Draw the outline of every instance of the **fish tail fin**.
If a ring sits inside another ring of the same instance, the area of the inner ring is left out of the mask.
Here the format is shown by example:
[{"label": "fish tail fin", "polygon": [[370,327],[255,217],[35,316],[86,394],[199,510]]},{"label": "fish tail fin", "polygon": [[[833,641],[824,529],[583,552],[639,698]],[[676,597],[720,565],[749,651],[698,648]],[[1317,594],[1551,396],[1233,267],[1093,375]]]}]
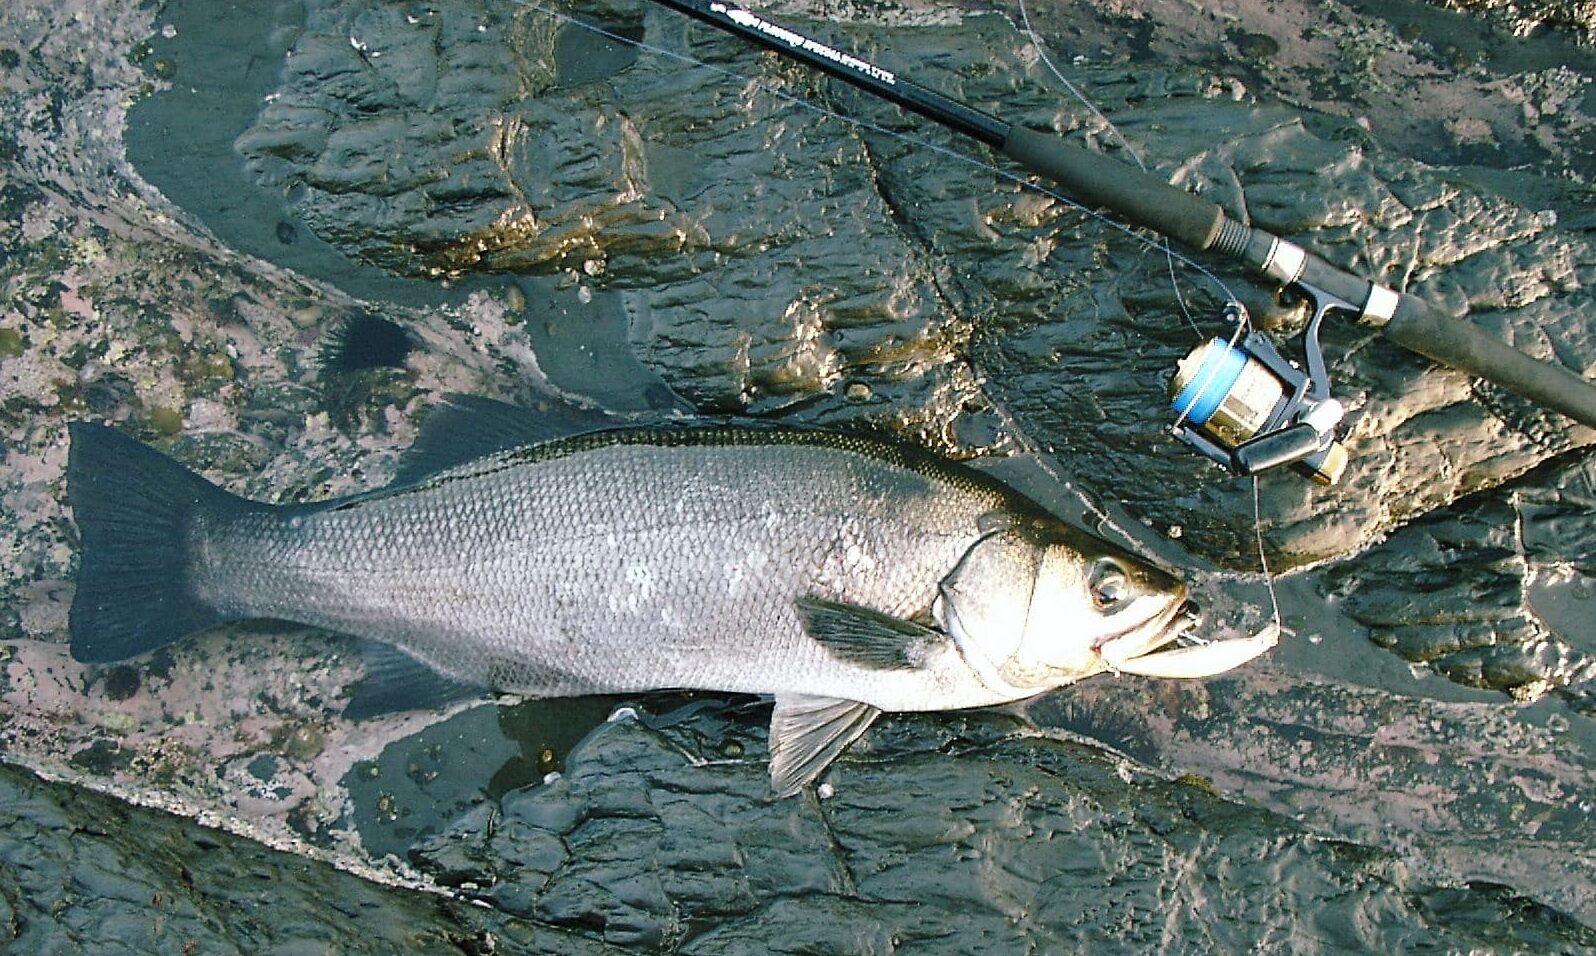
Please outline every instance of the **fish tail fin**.
[{"label": "fish tail fin", "polygon": [[67,472],[68,498],[81,538],[80,568],[69,620],[72,656],[80,662],[109,662],[143,654],[228,620],[228,616],[195,595],[191,586],[191,530],[198,515],[237,513],[265,507],[230,494],[156,450],[101,424],[71,423]]}]

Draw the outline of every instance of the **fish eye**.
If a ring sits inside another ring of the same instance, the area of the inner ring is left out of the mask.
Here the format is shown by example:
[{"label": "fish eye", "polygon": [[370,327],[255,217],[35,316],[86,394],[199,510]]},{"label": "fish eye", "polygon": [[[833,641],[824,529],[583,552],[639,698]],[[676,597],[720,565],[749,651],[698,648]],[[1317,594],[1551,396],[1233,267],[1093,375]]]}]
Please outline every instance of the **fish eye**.
[{"label": "fish eye", "polygon": [[1114,561],[1105,559],[1097,562],[1091,573],[1089,585],[1095,605],[1100,609],[1107,610],[1114,608],[1128,597],[1130,592],[1130,582],[1123,567]]}]

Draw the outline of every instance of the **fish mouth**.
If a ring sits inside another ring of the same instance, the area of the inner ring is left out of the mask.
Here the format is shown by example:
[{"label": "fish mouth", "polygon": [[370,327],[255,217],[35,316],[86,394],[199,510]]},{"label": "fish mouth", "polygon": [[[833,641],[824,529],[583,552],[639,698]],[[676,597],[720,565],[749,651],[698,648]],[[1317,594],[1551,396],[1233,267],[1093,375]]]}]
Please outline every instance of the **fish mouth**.
[{"label": "fish mouth", "polygon": [[1148,650],[1152,650],[1177,640],[1201,624],[1201,607],[1187,596],[1183,595],[1177,600],[1172,601],[1166,609],[1144,626],[1149,639]]},{"label": "fish mouth", "polygon": [[1193,600],[1187,598],[1174,605],[1174,610],[1166,624],[1167,637],[1166,642],[1177,640],[1200,625],[1202,621],[1202,615],[1201,606]]},{"label": "fish mouth", "polygon": [[1183,589],[1158,613],[1138,624],[1100,640],[1093,649],[1107,661],[1124,661],[1150,653],[1181,638],[1201,623],[1201,607],[1188,597]]}]

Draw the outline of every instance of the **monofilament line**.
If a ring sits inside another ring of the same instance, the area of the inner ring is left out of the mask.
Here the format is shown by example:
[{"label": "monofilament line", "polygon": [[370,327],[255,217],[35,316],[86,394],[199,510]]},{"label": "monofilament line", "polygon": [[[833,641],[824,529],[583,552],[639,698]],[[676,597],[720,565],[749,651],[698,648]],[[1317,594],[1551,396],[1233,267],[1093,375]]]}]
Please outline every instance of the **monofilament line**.
[{"label": "monofilament line", "polygon": [[[985,172],[1048,198],[1128,237],[1145,248],[1164,253],[1169,266],[1172,287],[1186,321],[1201,335],[1176,279],[1175,262],[1205,278],[1229,304],[1240,300],[1226,283],[1205,266],[1172,248],[1161,236],[1155,236],[1098,211],[1033,180],[956,150],[884,127],[863,118],[843,114],[751,76],[700,60],[681,52],[622,35],[532,0],[509,0],[513,4],[632,48],[718,74],[745,87],[751,86],[789,104],[859,129],[879,134]],[[1132,543],[1137,539],[1071,482],[1065,481],[1037,454],[1038,446],[1027,437],[1017,421],[995,400],[991,400],[1005,426],[1027,452],[1033,453],[1046,472],[1072,492],[1098,521]],[[1020,0],[1026,30],[1049,69],[1128,149],[1140,169],[1147,170],[1140,155],[1091,101],[1063,76],[1044,51],[1031,25],[1028,11]],[[1263,548],[1257,476],[1253,480],[1256,537],[1260,563],[1268,587],[1275,621],[1279,621],[1280,611]],[[1233,348],[1244,335],[1248,326],[1245,313],[1230,337]]]}]

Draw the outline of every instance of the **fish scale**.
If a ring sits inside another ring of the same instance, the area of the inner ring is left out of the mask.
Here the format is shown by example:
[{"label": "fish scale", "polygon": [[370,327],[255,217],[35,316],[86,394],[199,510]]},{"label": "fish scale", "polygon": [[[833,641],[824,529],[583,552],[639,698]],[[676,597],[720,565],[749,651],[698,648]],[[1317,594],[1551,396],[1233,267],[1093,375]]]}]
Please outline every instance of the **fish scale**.
[{"label": "fish scale", "polygon": [[201,595],[223,597],[240,616],[282,618],[397,644],[451,677],[513,691],[550,692],[545,674],[561,673],[560,693],[626,692],[673,686],[766,694],[828,687],[897,709],[932,709],[982,693],[972,674],[961,689],[952,673],[913,675],[921,688],[903,687],[906,675],[872,671],[838,660],[807,636],[792,605],[808,594],[903,617],[930,607],[937,583],[984,533],[978,520],[1003,505],[993,492],[953,480],[936,480],[842,444],[804,444],[762,431],[715,435],[705,430],[694,443],[646,444],[627,433],[603,433],[610,441],[585,439],[531,459],[445,474],[422,485],[299,516],[254,511],[208,531],[207,552],[219,556],[195,575]]}]

